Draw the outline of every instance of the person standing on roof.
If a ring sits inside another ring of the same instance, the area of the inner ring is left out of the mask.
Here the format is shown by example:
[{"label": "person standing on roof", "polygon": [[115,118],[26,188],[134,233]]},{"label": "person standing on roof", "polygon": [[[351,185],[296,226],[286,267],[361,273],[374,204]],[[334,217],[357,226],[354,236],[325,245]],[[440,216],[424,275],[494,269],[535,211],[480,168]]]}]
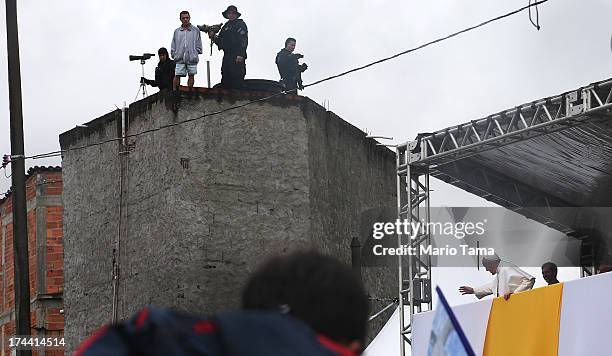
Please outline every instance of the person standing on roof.
[{"label": "person standing on roof", "polygon": [[168,50],[163,47],[158,50],[159,62],[155,70],[155,80],[150,80],[143,77],[141,78],[141,82],[154,87],[157,87],[161,90],[159,91],[172,89],[173,85],[173,81],[175,76],[175,62],[169,58]]},{"label": "person standing on roof", "polygon": [[190,15],[188,11],[181,11],[180,16],[181,26],[174,31],[171,47],[171,53],[176,63],[173,89],[177,90],[180,85],[180,77],[188,76],[188,85],[190,92],[194,87],[194,77],[197,72],[197,65],[199,61],[199,56],[202,52],[202,44],[200,30],[195,26],[190,23]]},{"label": "person standing on roof", "polygon": [[302,55],[294,52],[296,45],[296,40],[293,38],[287,38],[285,42],[285,47],[278,52],[275,60],[281,79],[281,84],[287,92],[297,88],[301,90],[303,89],[301,74],[309,67],[304,63],[299,65],[299,59],[304,57]]},{"label": "person standing on roof", "polygon": [[221,29],[218,35],[209,31],[209,38],[217,45],[219,49],[224,51],[221,70],[222,77],[221,84],[223,88],[234,89],[242,89],[244,86],[244,79],[246,72],[246,66],[245,61],[247,57],[248,35],[248,31],[246,23],[242,19],[238,19],[241,15],[236,6],[230,5],[222,14],[224,18],[228,19]]},{"label": "person standing on roof", "polygon": [[479,299],[492,294],[497,297],[504,296],[504,299],[508,300],[512,294],[532,289],[535,282],[535,278],[515,265],[502,260],[496,254],[492,256],[486,256],[482,258],[482,263],[486,270],[496,277],[491,283],[479,287],[461,286],[458,291],[463,295],[474,294]]}]

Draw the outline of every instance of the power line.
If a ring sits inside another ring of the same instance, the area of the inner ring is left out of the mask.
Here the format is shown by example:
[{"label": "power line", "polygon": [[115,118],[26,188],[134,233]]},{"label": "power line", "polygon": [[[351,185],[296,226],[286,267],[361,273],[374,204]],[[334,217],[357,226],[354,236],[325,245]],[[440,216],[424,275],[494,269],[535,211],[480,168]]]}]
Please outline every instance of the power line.
[{"label": "power line", "polygon": [[[536,21],[534,22],[532,18],[532,10],[530,6],[529,10],[529,19],[533,26],[538,30],[540,30],[539,19],[539,13],[537,5],[535,7],[535,11]],[[529,4],[531,5],[531,1],[533,0],[529,0]]]},{"label": "power line", "polygon": [[483,22],[477,25],[469,27],[451,34],[426,43],[388,57],[367,64],[344,72],[339,74],[328,77],[306,85],[304,85],[304,88],[322,83],[354,72],[359,71],[372,66],[401,56],[424,48],[437,43],[441,42],[486,25],[493,22],[497,21],[516,14],[532,7],[536,7],[541,4],[546,2],[549,0],[543,0],[531,3],[531,0],[528,5],[516,10]]},{"label": "power line", "polygon": [[[528,5],[507,13],[485,21],[478,24],[428,42],[418,46],[378,60],[359,67],[354,68],[338,74],[327,77],[305,85],[304,88],[309,87],[350,74],[393,59],[419,50],[437,43],[445,41],[457,36],[479,28],[499,20],[509,17],[526,10],[535,7],[537,12],[537,6],[550,0],[542,0],[531,3],[534,0],[530,0]],[[207,113],[197,117],[178,122],[165,125],[155,128],[132,134],[128,134],[125,138],[137,137],[146,134],[162,130],[163,129],[180,125],[223,113],[229,111],[241,108],[252,104],[269,100],[273,98],[297,91],[297,88],[292,90],[284,91],[262,98],[250,101],[246,103],[226,108],[215,112]],[[79,150],[108,143],[122,140],[124,138],[114,138],[86,145],[74,147],[66,150],[55,151],[31,156],[21,157],[15,157],[13,158],[33,159],[40,159],[61,156],[64,152]],[[540,29],[539,23],[536,28]]]},{"label": "power line", "polygon": [[[125,138],[131,138],[158,131],[167,128],[180,125],[202,119],[206,117],[218,115],[222,113],[244,107],[254,103],[266,101],[278,96],[284,95],[295,90],[293,90],[280,92],[266,97],[250,101],[246,103],[230,107],[213,112],[207,113],[197,117],[174,123],[164,125],[132,134],[125,135]],[[23,159],[36,159],[49,158],[59,156],[64,152],[79,150],[112,142],[124,140],[120,137],[106,140],[86,145],[74,147],[69,149],[56,151],[30,156],[23,157]]]}]

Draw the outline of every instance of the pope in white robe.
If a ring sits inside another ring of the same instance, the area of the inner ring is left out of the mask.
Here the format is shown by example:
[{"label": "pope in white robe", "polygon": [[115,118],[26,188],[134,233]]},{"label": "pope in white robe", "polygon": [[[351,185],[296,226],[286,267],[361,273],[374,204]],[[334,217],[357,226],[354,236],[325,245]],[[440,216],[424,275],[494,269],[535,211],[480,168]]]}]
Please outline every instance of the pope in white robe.
[{"label": "pope in white robe", "polygon": [[535,278],[515,265],[500,259],[497,255],[487,256],[482,258],[482,263],[486,270],[495,276],[492,282],[479,287],[460,286],[459,291],[463,294],[474,294],[479,299],[492,294],[497,297],[502,295],[507,301],[511,294],[520,292],[532,289],[535,282]]}]

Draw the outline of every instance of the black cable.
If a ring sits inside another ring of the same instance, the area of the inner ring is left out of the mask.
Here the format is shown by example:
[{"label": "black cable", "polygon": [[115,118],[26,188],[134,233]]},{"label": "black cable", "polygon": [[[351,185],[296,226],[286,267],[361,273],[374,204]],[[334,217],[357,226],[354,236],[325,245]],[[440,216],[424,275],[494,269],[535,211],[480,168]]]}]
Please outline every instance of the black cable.
[{"label": "black cable", "polygon": [[529,19],[533,26],[536,27],[537,30],[540,30],[539,19],[539,13],[538,9],[537,4],[535,5],[536,23],[532,20],[531,9],[531,1],[533,0],[529,0],[529,6],[530,4],[529,11]]},{"label": "black cable", "polygon": [[[270,96],[250,101],[246,103],[230,107],[217,111],[209,113],[193,118],[174,123],[169,124],[135,133],[126,135],[125,138],[131,138],[158,131],[167,128],[198,120],[207,117],[221,114],[222,113],[244,107],[253,103],[266,101],[278,96],[280,96],[295,90],[294,88],[293,90],[276,93]],[[39,159],[60,156],[65,152],[79,150],[112,142],[124,140],[121,138],[113,138],[110,139],[82,146],[73,147],[66,150],[55,151],[47,153],[24,157],[24,159]]]},{"label": "black cable", "polygon": [[[537,6],[550,0],[543,0],[537,1],[532,4],[530,0],[528,5],[518,9],[456,32],[421,45],[396,54],[338,74],[327,77],[309,84],[304,85],[304,88],[309,87],[356,72],[401,56],[449,39],[481,27],[493,22],[503,19],[521,12],[532,7],[536,7],[536,15],[537,13]],[[254,103],[266,101],[278,96],[298,91],[296,88],[291,90],[285,91],[266,97],[255,100],[239,105],[206,114],[190,119],[170,124],[165,125],[133,134],[126,135],[126,138],[135,137],[167,128],[198,120],[207,117],[219,114],[244,107]],[[48,153],[25,157],[23,159],[37,159],[48,158],[58,156],[65,152],[83,149],[104,144],[111,142],[123,140],[125,138],[114,138],[112,139],[59,151],[55,151]],[[538,29],[540,25],[535,25]]]},{"label": "black cable", "polygon": [[372,301],[385,302],[392,302],[396,303],[398,302],[398,298],[397,297],[393,298],[385,298],[369,296],[368,299]]},{"label": "black cable", "polygon": [[339,74],[328,77],[306,85],[304,85],[304,88],[311,86],[333,79],[358,71],[369,67],[401,56],[421,49],[429,46],[449,39],[499,20],[513,15],[540,4],[547,2],[549,0],[542,0],[531,4],[531,0],[530,1],[529,5],[500,16],[494,18],[483,22],[477,25],[469,27],[460,31],[451,34],[426,43],[421,45],[396,54],[370,63],[363,66],[352,69]]},{"label": "black cable", "polygon": [[[278,93],[262,98],[250,101],[246,103],[230,107],[217,111],[209,113],[193,118],[174,123],[163,125],[159,127],[142,131],[134,134],[130,134],[125,136],[126,138],[135,137],[145,134],[161,130],[167,128],[180,125],[186,123],[191,122],[207,117],[221,114],[225,112],[233,110],[247,106],[254,103],[266,101],[278,96],[284,95],[291,91],[283,92]],[[121,139],[119,138],[114,140]]]}]

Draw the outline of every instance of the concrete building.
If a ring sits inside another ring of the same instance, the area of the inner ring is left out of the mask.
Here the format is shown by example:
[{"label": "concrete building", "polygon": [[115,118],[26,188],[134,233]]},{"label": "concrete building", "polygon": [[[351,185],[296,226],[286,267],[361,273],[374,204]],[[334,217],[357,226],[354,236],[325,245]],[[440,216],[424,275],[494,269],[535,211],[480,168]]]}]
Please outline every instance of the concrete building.
[{"label": "concrete building", "polygon": [[[195,97],[182,97],[178,111],[173,111],[171,98],[158,93],[129,106],[122,126],[122,112],[117,110],[60,135],[64,178],[65,288],[66,337],[68,351],[100,325],[129,316],[145,305],[153,304],[206,314],[239,307],[240,289],[250,272],[268,256],[300,248],[314,248],[351,263],[351,238],[360,237],[361,246],[367,245],[367,224],[363,222],[396,205],[395,155],[391,150],[366,138],[366,134],[308,98],[293,95],[279,96],[233,109],[229,109],[262,98],[271,93],[201,89]],[[380,298],[396,296],[397,285],[395,268],[383,266],[362,268],[363,279],[371,295]],[[381,327],[386,317],[372,324],[372,334]],[[129,135],[126,142],[117,139],[124,128]],[[386,303],[376,300],[372,305],[373,313]]]},{"label": "concrete building", "polygon": [[[34,355],[46,356],[63,355],[65,350],[59,343],[59,339],[63,337],[64,329],[64,317],[60,311],[63,307],[63,232],[62,217],[63,213],[62,194],[62,175],[60,167],[33,167],[28,170],[26,180],[27,218],[29,263],[30,297],[32,336],[57,338],[58,346],[42,348],[35,351]],[[0,348],[2,355],[12,355],[8,338],[15,335],[14,292],[14,266],[12,212],[12,197],[9,191],[0,201],[0,227],[2,239],[1,278],[0,331],[2,335]]]}]

